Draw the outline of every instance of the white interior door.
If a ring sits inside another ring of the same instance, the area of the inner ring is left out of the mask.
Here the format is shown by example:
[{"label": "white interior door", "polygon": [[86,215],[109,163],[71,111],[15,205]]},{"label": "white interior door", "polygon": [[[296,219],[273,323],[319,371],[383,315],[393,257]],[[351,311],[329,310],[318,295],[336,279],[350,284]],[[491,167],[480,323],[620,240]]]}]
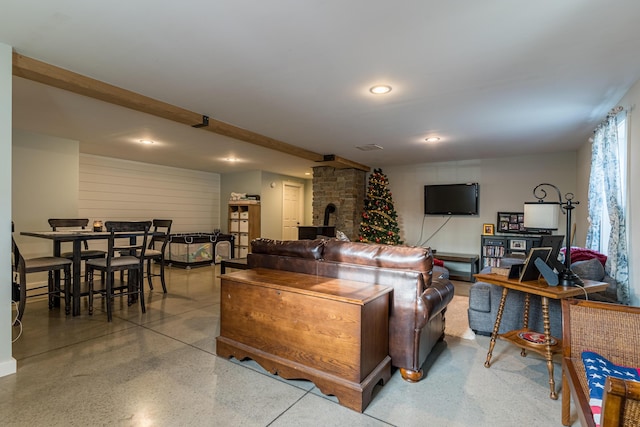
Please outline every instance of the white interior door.
[{"label": "white interior door", "polygon": [[283,182],[283,209],[282,232],[282,236],[283,240],[298,240],[298,226],[302,220],[303,210],[303,194],[304,190],[302,184],[293,182]]}]

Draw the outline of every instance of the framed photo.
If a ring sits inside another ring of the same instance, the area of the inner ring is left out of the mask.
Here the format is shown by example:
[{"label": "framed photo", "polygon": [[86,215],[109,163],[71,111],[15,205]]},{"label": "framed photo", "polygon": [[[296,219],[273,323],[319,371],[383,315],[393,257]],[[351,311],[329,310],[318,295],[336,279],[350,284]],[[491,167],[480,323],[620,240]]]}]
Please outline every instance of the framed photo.
[{"label": "framed photo", "polygon": [[483,224],[483,235],[494,235],[494,224],[490,224],[487,223]]},{"label": "framed photo", "polygon": [[524,212],[497,212],[497,228],[500,233],[526,234],[527,232],[524,226]]},{"label": "framed photo", "polygon": [[510,249],[513,250],[526,250],[526,240],[515,239],[511,239],[513,240],[510,240]]},{"label": "framed photo", "polygon": [[535,259],[540,258],[546,263],[551,252],[553,248],[549,247],[533,247],[530,251],[520,275],[520,281],[530,281],[539,280],[540,272],[535,265]]}]

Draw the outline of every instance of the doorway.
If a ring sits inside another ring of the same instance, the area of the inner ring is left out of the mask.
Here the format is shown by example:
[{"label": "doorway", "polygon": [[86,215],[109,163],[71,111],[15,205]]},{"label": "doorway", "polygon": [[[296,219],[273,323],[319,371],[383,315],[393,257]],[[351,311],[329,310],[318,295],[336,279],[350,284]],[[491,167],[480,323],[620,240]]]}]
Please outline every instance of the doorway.
[{"label": "doorway", "polygon": [[284,182],[283,183],[283,200],[282,233],[282,240],[298,240],[298,228],[303,215],[303,210],[304,189],[302,184],[294,182]]}]

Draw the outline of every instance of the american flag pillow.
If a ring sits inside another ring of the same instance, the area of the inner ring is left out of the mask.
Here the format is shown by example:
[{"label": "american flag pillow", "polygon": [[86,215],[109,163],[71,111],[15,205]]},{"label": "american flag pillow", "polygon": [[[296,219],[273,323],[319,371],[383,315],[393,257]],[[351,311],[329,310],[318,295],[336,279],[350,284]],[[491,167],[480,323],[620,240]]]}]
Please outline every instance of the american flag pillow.
[{"label": "american flag pillow", "polygon": [[630,380],[640,381],[640,369],[616,365],[600,355],[594,352],[586,351],[582,353],[582,360],[585,368],[589,386],[590,400],[590,405],[596,426],[600,426],[600,422],[602,402],[605,381],[607,376]]}]

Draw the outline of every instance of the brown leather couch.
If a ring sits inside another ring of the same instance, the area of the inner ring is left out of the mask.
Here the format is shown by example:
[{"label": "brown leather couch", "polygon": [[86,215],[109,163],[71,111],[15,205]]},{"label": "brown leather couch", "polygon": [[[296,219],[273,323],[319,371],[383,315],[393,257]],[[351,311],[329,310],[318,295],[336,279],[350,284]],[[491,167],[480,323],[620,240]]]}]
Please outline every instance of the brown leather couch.
[{"label": "brown leather couch", "polygon": [[398,246],[318,239],[314,240],[282,241],[267,239],[257,239],[251,242],[252,252],[248,256],[248,268],[269,268],[350,280],[393,287],[389,324],[389,349],[392,365],[400,369],[403,379],[412,382],[418,382],[423,376],[422,366],[435,344],[444,338],[445,314],[447,304],[453,299],[454,287],[448,279],[432,277],[433,256],[429,248]]}]

